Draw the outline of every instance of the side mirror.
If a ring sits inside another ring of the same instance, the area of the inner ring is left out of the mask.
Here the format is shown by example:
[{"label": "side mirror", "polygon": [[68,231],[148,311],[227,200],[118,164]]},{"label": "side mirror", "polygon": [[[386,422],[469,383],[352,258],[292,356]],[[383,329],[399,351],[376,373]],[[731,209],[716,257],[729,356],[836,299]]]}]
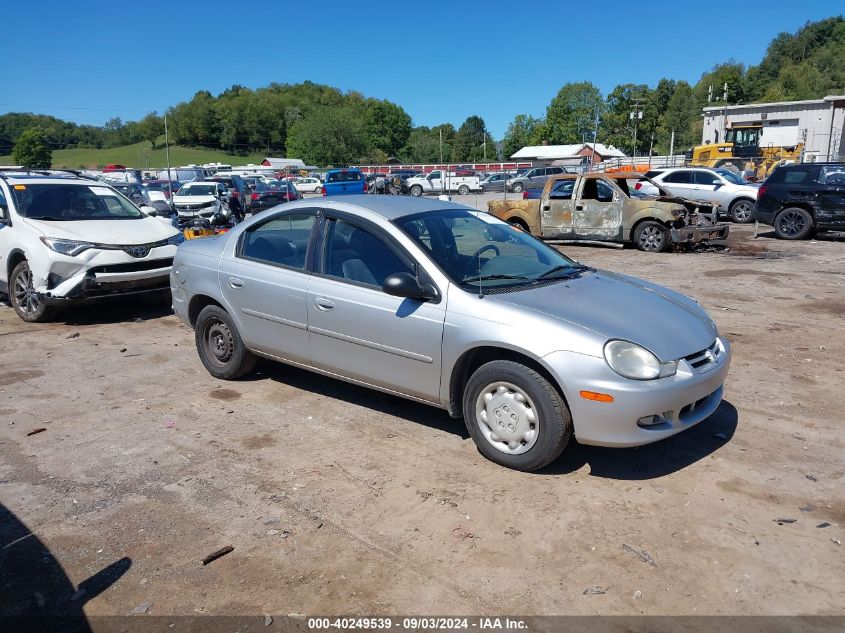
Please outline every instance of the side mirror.
[{"label": "side mirror", "polygon": [[416,299],[425,300],[433,299],[436,295],[431,287],[423,287],[414,276],[407,272],[393,273],[385,279],[382,288],[385,293],[393,296]]},{"label": "side mirror", "polygon": [[717,182],[715,183],[714,184],[714,191],[719,189],[723,186],[722,183],[718,182]]},{"label": "side mirror", "polygon": [[153,217],[157,217],[158,213],[157,209],[153,208],[147,208],[145,207],[144,209],[147,215]]},{"label": "side mirror", "polygon": [[9,214],[7,205],[4,203],[0,203],[0,222],[4,223],[8,221]]}]

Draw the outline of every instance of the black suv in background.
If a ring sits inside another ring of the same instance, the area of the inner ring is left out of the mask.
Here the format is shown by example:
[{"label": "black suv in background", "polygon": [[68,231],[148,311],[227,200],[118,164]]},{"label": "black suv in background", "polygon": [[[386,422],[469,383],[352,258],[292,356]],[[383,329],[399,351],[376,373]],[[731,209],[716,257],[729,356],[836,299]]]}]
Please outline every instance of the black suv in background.
[{"label": "black suv in background", "polygon": [[806,163],[777,167],[759,189],[754,218],[761,223],[773,226],[778,237],[782,239],[804,239],[815,231],[845,231],[845,163]]},{"label": "black suv in background", "polygon": [[250,200],[250,190],[245,180],[239,175],[231,174],[233,175],[222,176],[218,175],[203,179],[207,182],[212,181],[224,184],[228,192],[228,198],[226,202],[239,221],[243,221],[245,212]]}]

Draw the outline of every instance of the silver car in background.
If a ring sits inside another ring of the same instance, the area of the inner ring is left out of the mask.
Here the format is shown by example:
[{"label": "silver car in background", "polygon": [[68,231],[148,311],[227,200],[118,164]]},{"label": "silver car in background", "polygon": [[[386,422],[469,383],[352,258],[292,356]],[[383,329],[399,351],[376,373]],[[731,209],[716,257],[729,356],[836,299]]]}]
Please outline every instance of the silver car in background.
[{"label": "silver car in background", "polygon": [[526,233],[483,212],[448,201],[359,195],[327,200],[304,200],[282,205],[250,219],[219,236],[180,244],[172,269],[171,286],[175,313],[194,329],[199,358],[214,377],[233,380],[251,371],[258,355],[443,408],[454,418],[462,417],[481,454],[500,464],[525,471],[539,469],[558,457],[573,434],[580,443],[607,446],[636,446],[672,436],[708,418],[720,404],[731,351],[707,313],[692,299],[652,283],[581,265]]}]

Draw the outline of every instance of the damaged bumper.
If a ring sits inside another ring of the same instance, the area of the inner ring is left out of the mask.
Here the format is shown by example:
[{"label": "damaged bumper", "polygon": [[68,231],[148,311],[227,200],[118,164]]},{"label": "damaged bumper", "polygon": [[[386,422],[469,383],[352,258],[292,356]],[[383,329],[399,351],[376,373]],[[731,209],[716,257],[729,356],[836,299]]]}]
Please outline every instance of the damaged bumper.
[{"label": "damaged bumper", "polygon": [[673,243],[685,243],[692,244],[710,240],[722,240],[727,239],[730,227],[724,223],[724,225],[698,226],[676,228],[670,229],[671,239]]}]

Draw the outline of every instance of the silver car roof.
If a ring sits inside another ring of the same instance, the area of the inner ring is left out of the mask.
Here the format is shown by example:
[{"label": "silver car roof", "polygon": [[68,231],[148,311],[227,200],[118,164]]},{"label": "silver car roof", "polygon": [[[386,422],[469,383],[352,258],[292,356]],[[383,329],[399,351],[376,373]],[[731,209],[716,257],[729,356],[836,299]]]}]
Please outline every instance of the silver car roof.
[{"label": "silver car roof", "polygon": [[[389,221],[399,218],[420,213],[459,209],[464,209],[475,212],[477,210],[462,204],[433,198],[405,196],[357,194],[353,195],[331,196],[323,198],[328,207],[335,207],[343,211],[343,207],[353,206],[375,214]],[[313,207],[315,198],[307,198],[296,202],[285,208],[302,207]]]}]

